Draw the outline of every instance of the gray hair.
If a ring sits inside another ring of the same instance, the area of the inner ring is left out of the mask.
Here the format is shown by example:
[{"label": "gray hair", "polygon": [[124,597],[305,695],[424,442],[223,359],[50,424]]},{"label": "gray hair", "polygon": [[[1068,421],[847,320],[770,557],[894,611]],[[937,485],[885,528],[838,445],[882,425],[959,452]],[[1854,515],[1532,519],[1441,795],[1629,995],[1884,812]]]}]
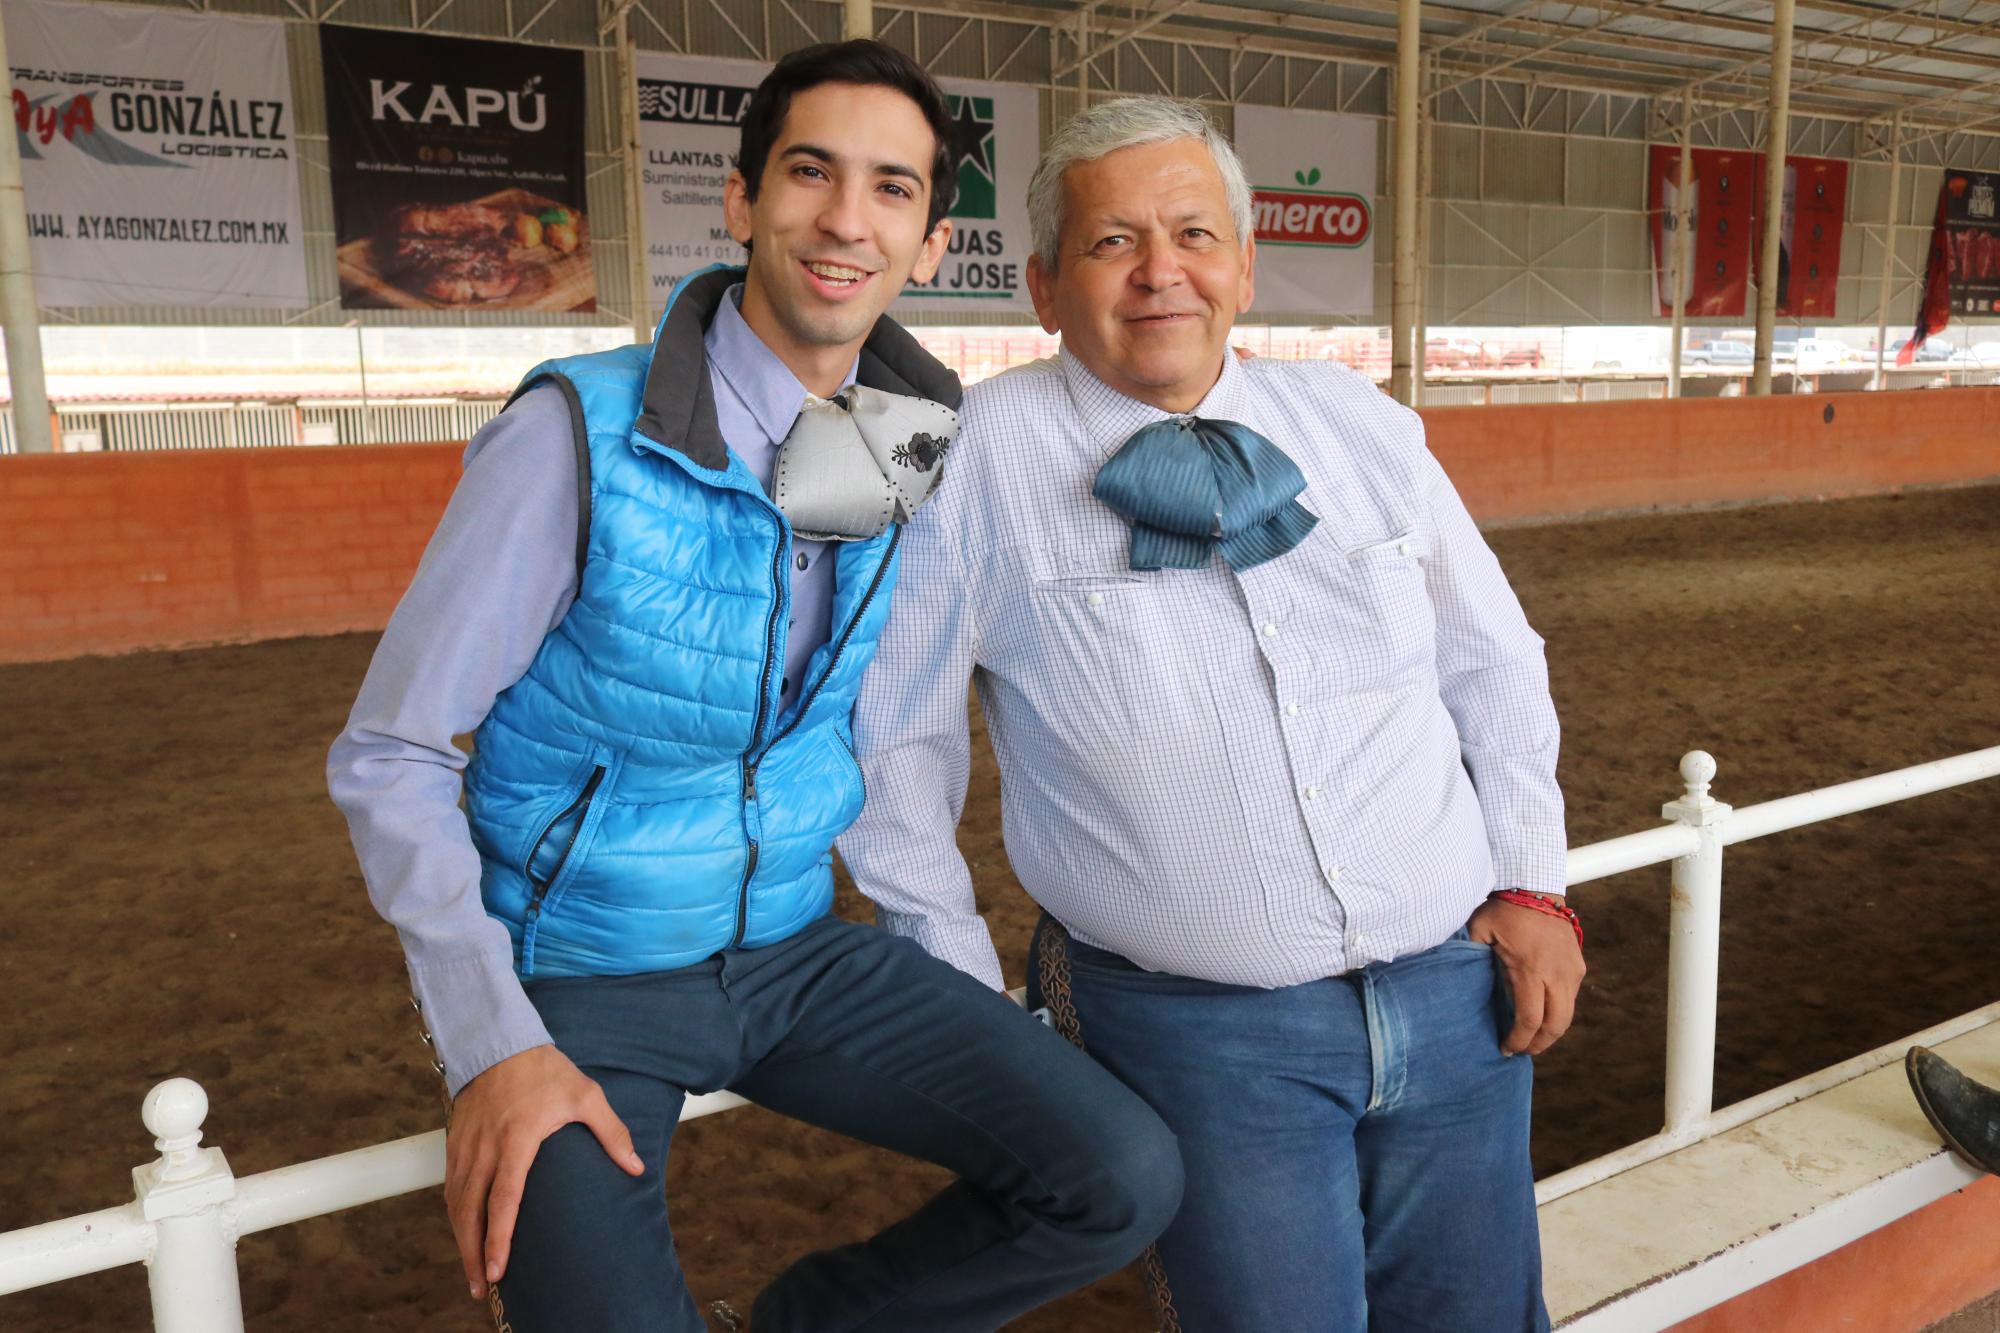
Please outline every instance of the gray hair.
[{"label": "gray hair", "polygon": [[1193,137],[1207,146],[1221,177],[1238,244],[1247,244],[1252,234],[1252,191],[1239,156],[1203,110],[1195,103],[1156,96],[1133,96],[1104,101],[1075,115],[1057,130],[1043,151],[1028,188],[1028,203],[1034,252],[1051,273],[1057,268],[1063,217],[1063,175],[1071,165],[1093,162],[1121,149]]}]

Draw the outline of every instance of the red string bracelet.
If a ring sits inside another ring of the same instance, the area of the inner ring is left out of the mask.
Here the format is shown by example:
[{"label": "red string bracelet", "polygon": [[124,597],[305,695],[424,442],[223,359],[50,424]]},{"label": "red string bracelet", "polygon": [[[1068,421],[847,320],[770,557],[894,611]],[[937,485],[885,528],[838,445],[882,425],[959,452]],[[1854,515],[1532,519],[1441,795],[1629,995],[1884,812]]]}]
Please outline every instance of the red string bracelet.
[{"label": "red string bracelet", "polygon": [[1566,920],[1575,932],[1579,951],[1584,947],[1584,933],[1580,919],[1576,911],[1565,904],[1558,904],[1536,894],[1519,890],[1508,889],[1491,892],[1489,898]]}]

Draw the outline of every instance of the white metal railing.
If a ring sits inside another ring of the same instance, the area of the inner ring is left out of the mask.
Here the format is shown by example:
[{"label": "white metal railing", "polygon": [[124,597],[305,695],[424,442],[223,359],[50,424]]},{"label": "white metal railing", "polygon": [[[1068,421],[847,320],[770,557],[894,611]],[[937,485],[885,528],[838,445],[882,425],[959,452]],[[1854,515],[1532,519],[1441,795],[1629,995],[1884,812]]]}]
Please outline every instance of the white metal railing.
[{"label": "white metal railing", "polygon": [[[156,1333],[240,1333],[243,1324],[233,1246],[239,1236],[443,1183],[444,1133],[437,1131],[236,1179],[219,1149],[200,1146],[207,1095],[190,1079],[171,1079],[151,1089],[141,1115],[162,1156],[134,1170],[134,1202],[0,1235],[0,1295],[134,1263],[147,1264]],[[1537,1203],[1548,1202],[1901,1058],[1907,1038],[1722,1110],[1712,1108],[1723,847],[2000,774],[1998,746],[1736,810],[1707,794],[1717,766],[1708,754],[1695,750],[1681,759],[1682,795],[1662,808],[1666,826],[1570,850],[1566,881],[1573,885],[1664,862],[1672,862],[1665,1128],[1662,1133],[1537,1183]],[[2000,1002],[1917,1035],[1933,1044],[2000,1020]],[[682,1120],[745,1104],[731,1093],[688,1098]]]}]

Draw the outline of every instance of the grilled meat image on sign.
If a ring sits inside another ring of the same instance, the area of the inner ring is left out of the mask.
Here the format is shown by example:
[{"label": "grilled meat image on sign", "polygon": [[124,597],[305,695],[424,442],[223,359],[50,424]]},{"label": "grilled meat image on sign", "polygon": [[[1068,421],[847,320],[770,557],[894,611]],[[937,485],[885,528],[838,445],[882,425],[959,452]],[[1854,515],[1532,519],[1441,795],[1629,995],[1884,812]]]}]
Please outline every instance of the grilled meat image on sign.
[{"label": "grilled meat image on sign", "polygon": [[322,31],[342,308],[595,310],[595,287],[584,198],[582,53],[504,43],[326,26]]}]

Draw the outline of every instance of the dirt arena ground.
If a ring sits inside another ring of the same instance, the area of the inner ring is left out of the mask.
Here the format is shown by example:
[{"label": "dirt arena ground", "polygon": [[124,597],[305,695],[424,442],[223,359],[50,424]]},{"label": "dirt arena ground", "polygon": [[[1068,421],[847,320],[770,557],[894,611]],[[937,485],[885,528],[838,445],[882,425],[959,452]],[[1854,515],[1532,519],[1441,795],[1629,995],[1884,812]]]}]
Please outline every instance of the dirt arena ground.
[{"label": "dirt arena ground", "polygon": [[[0,668],[0,789],[7,801],[0,961],[0,1231],[128,1200],[131,1167],[152,1155],[137,1115],[145,1089],[170,1074],[199,1078],[213,1099],[208,1131],[240,1175],[436,1128],[438,1088],[416,1034],[394,936],[374,917],[322,778],[323,756],[369,658],[371,635]],[[1490,535],[1548,649],[1566,734],[1562,764],[1573,844],[1654,826],[1681,752],[1699,745],[1719,758],[1716,796],[1739,805],[1996,743],[2000,724],[2000,488],[1510,529]],[[1996,999],[2000,783],[1986,783],[1729,851],[1716,1098],[1724,1104]],[[678,1241],[697,1296],[744,1301],[801,1249],[862,1236],[940,1186],[939,1173],[749,1109],[685,1126],[669,1169]],[[1659,1127],[1667,881],[1663,867],[1580,889],[1592,965],[1577,1027],[1538,1068],[1536,1163],[1544,1174],[1612,1149]],[[433,1191],[246,1238],[239,1254],[249,1325],[258,1330],[474,1330],[491,1326],[466,1298],[438,1197]],[[36,1333],[146,1327],[144,1273],[136,1267],[0,1300],[0,1328]],[[962,839],[1003,955],[1018,973],[1033,915],[1003,859],[991,756],[981,754]],[[1019,1322],[1016,1330],[1119,1333],[1150,1328],[1137,1282],[1126,1275]]]}]

